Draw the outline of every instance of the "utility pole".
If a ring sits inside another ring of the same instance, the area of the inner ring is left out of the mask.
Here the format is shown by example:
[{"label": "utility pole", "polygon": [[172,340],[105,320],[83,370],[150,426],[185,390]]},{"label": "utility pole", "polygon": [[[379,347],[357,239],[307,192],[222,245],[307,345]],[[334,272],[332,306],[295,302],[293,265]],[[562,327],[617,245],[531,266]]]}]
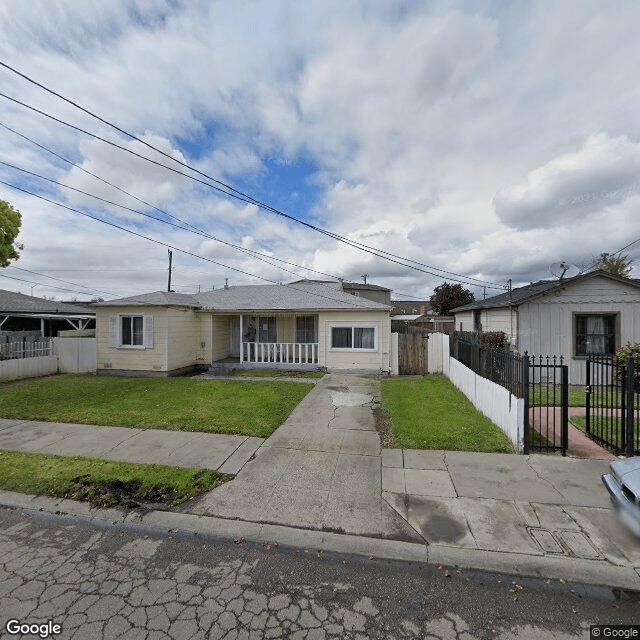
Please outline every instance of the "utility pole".
[{"label": "utility pole", "polygon": [[171,285],[172,263],[172,251],[168,249],[169,266],[168,273],[168,280],[167,291],[171,293]]},{"label": "utility pole", "polygon": [[364,274],[360,277],[362,277],[364,281],[364,284],[367,284],[367,280],[368,274]]}]

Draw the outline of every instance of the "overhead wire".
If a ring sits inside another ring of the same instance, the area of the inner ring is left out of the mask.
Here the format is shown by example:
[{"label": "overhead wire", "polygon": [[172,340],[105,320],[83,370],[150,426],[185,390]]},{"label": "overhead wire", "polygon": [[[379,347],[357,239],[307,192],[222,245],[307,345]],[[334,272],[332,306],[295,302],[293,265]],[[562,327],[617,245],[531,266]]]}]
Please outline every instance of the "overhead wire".
[{"label": "overhead wire", "polygon": [[[105,119],[59,93],[5,63],[0,60],[0,65],[29,82],[69,104],[109,127],[151,149],[178,164],[206,178],[215,184],[207,183],[197,178],[134,152],[128,149],[68,123],[34,107],[2,93],[0,95],[24,107],[31,109],[44,116],[82,132],[162,167],[180,174],[217,190],[230,197],[246,202],[300,224],[354,248],[409,268],[424,272],[435,277],[452,280],[464,278],[458,281],[469,285],[471,280],[489,288],[504,289],[505,285],[484,281],[478,278],[467,276],[422,263],[418,261],[400,256],[342,236],[292,216],[254,198],[176,158]],[[436,273],[411,265],[417,265],[441,272]],[[443,272],[449,276],[442,276]]]},{"label": "overhead wire", "polygon": [[[23,188],[4,181],[0,179],[1,184],[20,192],[29,195],[101,223],[128,233],[135,236],[195,258],[200,259],[236,272],[274,284],[285,286],[293,290],[297,290],[306,294],[319,298],[345,303],[345,299],[340,299],[297,287],[292,283],[284,285],[280,282],[255,274],[240,269],[200,255],[196,253],[146,235],[74,208]],[[356,301],[355,296],[353,301],[347,301],[355,308],[361,308],[363,305]]]}]

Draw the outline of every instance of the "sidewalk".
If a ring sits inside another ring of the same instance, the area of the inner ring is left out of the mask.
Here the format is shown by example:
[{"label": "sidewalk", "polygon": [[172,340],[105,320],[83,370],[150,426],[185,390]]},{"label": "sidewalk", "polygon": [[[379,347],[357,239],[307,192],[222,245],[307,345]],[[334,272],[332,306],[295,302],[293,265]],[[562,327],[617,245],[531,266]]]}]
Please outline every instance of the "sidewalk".
[{"label": "sidewalk", "polygon": [[332,374],[324,377],[269,439],[121,428],[0,421],[0,447],[73,455],[84,455],[189,466],[206,466],[237,474],[235,479],[181,508],[181,512],[94,510],[83,504],[0,492],[0,503],[16,507],[65,511],[129,526],[176,530],[262,544],[269,543],[371,557],[437,564],[640,590],[640,542],[622,528],[599,476],[608,470],[608,460],[435,451],[381,450],[372,410],[379,397],[379,381],[374,378]]}]

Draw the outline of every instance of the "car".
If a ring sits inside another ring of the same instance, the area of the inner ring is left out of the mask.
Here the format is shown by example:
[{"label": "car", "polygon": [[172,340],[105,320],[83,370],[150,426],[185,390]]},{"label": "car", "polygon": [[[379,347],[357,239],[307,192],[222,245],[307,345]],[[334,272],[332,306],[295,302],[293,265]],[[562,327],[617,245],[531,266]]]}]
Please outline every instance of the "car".
[{"label": "car", "polygon": [[636,536],[640,538],[640,455],[624,459],[612,461],[610,465],[611,474],[602,474],[602,480],[609,493],[622,521]]}]

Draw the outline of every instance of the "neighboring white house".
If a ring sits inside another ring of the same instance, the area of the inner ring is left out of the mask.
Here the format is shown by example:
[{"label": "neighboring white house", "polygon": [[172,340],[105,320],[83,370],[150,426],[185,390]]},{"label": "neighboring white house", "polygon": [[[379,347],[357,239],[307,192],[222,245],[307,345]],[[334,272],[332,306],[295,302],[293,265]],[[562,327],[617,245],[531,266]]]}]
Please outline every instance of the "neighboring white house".
[{"label": "neighboring white house", "polygon": [[176,375],[208,367],[220,361],[234,362],[240,367],[318,368],[387,373],[390,369],[390,306],[345,291],[341,282],[298,281],[287,285],[261,285],[232,287],[190,295],[170,292],[156,292],[96,304],[97,372],[101,374]]},{"label": "neighboring white house", "polygon": [[571,384],[585,384],[585,361],[588,355],[609,355],[628,342],[640,341],[640,281],[616,276],[604,271],[596,271],[571,278],[533,283],[493,297],[456,308],[452,312],[455,316],[457,331],[504,331],[513,347],[521,353],[527,352],[531,355],[563,356],[569,367],[569,380]]}]

